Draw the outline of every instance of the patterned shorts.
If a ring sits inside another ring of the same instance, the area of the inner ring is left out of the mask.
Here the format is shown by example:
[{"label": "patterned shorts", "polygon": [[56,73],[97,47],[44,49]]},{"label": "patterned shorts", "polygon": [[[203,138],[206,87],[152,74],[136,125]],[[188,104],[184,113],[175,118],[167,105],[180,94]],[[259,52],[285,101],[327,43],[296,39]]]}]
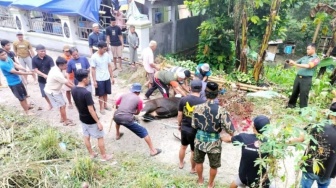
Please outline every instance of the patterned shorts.
[{"label": "patterned shorts", "polygon": [[197,163],[204,163],[206,153],[207,155],[208,155],[209,163],[210,163],[210,167],[216,169],[220,167],[221,165],[221,153],[207,153],[204,152],[195,147],[194,152],[194,161]]}]

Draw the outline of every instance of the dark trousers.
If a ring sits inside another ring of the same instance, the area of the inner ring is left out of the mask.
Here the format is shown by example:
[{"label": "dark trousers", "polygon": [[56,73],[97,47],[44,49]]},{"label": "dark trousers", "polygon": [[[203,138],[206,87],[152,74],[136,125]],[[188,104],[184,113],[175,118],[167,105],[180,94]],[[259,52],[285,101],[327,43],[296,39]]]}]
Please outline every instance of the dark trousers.
[{"label": "dark trousers", "polygon": [[311,88],[312,84],[312,77],[305,76],[301,76],[297,75],[295,79],[293,87],[292,94],[289,100],[288,105],[290,107],[295,107],[298,98],[299,96],[300,104],[300,108],[303,108],[308,106],[308,102],[309,92]]},{"label": "dark trousers", "polygon": [[149,98],[153,92],[157,89],[159,89],[160,93],[162,94],[164,98],[169,98],[169,90],[168,86],[158,79],[154,77],[152,86],[145,94],[146,97]]}]

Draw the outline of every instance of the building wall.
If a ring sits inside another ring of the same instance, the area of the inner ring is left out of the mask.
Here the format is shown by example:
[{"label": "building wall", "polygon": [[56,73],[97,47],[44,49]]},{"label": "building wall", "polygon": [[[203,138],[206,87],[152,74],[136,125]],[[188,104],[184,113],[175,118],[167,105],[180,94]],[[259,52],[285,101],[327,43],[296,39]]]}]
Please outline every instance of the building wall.
[{"label": "building wall", "polygon": [[[162,23],[153,25],[150,29],[150,37],[149,35],[150,40],[154,40],[159,44],[155,53],[156,55],[160,54],[163,55],[171,53],[174,53],[189,49],[197,45],[198,41],[198,37],[199,31],[198,33],[197,27],[199,27],[201,23],[204,19],[200,16],[194,16],[196,17],[191,17],[183,19],[177,20],[175,25],[173,22]],[[176,34],[175,38],[173,38],[173,26],[175,26]],[[173,45],[176,45],[175,52]],[[174,40],[176,44],[173,44]]]}]

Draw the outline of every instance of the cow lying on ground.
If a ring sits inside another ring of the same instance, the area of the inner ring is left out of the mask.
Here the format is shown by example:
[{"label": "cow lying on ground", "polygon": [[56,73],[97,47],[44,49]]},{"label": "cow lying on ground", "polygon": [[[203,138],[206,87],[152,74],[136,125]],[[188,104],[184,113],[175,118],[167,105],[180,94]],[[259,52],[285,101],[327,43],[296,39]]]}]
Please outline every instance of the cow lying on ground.
[{"label": "cow lying on ground", "polygon": [[144,121],[150,121],[156,119],[173,117],[177,116],[178,112],[178,105],[180,100],[181,99],[177,97],[173,97],[171,98],[159,98],[150,100],[144,103],[145,105],[142,111],[141,112]]}]

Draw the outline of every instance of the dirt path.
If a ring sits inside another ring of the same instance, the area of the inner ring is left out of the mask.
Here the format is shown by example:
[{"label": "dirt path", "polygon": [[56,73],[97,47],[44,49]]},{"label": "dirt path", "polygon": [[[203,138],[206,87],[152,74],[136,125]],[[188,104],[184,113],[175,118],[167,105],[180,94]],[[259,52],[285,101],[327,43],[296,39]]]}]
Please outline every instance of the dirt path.
[{"label": "dirt path", "polygon": [[[179,133],[176,129],[165,128],[165,127],[162,123],[174,125],[178,125],[176,118],[169,118],[171,119],[160,120],[147,123],[141,122],[142,125],[147,128],[155,146],[155,147],[163,149],[163,153],[155,157],[159,161],[173,166],[176,171],[178,170],[178,154],[180,143],[173,135],[174,132]],[[118,142],[115,138],[115,130],[113,126],[109,133],[109,127],[111,120],[111,114],[101,115],[98,113],[104,126],[105,134],[106,132],[105,140],[108,152],[113,153],[123,152],[130,153],[136,152],[149,156],[149,151],[144,141],[140,139],[134,134],[128,130],[122,127],[121,131],[125,133],[123,137]],[[30,96],[29,100],[35,104],[35,107],[32,111],[36,114],[34,118],[40,118],[46,120],[55,126],[65,131],[76,133],[80,139],[81,135],[81,127],[78,117],[78,113],[76,109],[67,109],[67,113],[68,117],[76,122],[78,126],[70,127],[66,127],[59,123],[60,119],[59,111],[55,109],[50,111],[42,110],[37,110],[37,107],[41,107],[46,110],[46,101],[41,96],[38,85],[34,85],[32,80],[30,77],[29,80],[28,91]],[[234,147],[230,144],[223,144],[222,161],[222,166],[219,170],[217,180],[224,182],[229,184],[234,178],[238,171],[240,155],[240,148]],[[15,108],[22,112],[20,105],[16,98],[14,97],[9,88],[0,88],[0,104]],[[113,94],[109,98],[110,102],[120,94],[130,91],[125,80],[121,80],[118,76],[116,79],[116,83],[113,87]],[[294,180],[294,159],[288,159],[286,162],[288,172],[289,186]],[[189,174],[190,166],[189,161],[190,153],[189,150],[185,158],[186,164],[184,170],[187,176]],[[205,166],[204,176],[208,178],[208,162],[206,159]],[[55,59],[60,52],[46,52]],[[284,187],[283,183],[277,181],[277,187]],[[6,83],[6,81],[1,73],[1,79],[2,83]],[[336,187],[336,183],[334,179],[330,187]],[[96,97],[94,97],[96,108],[98,107],[98,102]]]}]

